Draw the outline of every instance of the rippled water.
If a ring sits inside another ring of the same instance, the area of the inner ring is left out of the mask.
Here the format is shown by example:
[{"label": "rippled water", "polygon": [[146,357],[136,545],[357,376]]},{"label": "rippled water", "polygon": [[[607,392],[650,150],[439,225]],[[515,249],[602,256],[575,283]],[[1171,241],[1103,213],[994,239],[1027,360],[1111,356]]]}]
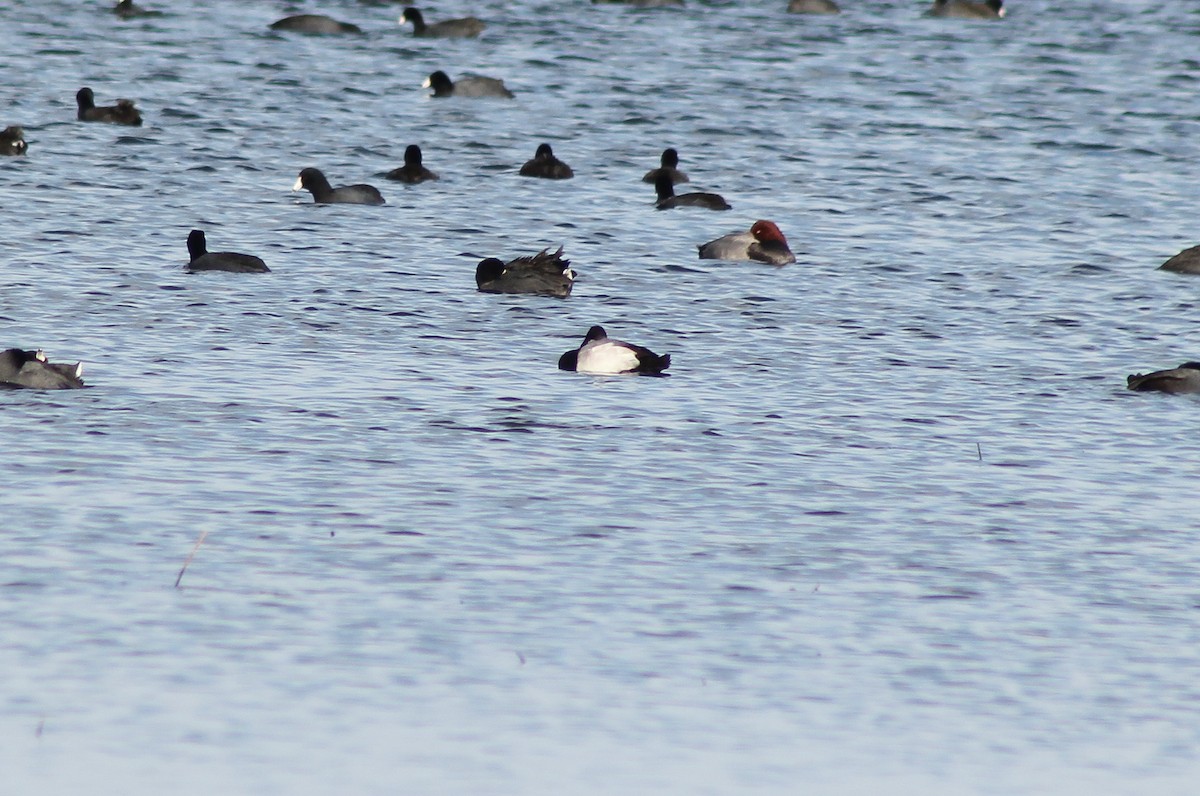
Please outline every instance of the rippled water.
[{"label": "rippled water", "polygon": [[[1182,3],[1014,1],[999,24],[921,19],[922,2],[846,2],[836,19],[782,14],[783,0],[643,11],[580,2],[459,2],[426,9],[431,21],[474,12],[490,24],[479,41],[415,41],[395,24],[399,5],[146,1],[164,16],[122,23],[103,4],[48,1],[0,7],[0,123],[25,126],[29,157],[0,159],[0,324],[4,342],[87,362],[88,391],[0,394],[7,444],[0,588],[0,769],[11,793],[1068,793],[1194,793],[1200,726],[1195,400],[1125,392],[1124,375],[1197,358],[1197,280],[1155,272],[1165,257],[1200,241],[1195,215],[1199,12]],[[581,278],[568,301],[474,292],[474,262],[562,244]],[[670,379],[592,378],[554,368],[591,323],[674,357]],[[799,257],[792,267],[696,260],[694,246],[759,219],[777,220]],[[693,189],[721,191],[735,210],[655,212],[643,175],[666,145],[679,148]],[[386,207],[317,206],[287,188],[311,164],[338,184],[372,181],[386,194]],[[260,254],[272,275],[183,274],[188,230],[206,228],[211,248]],[[437,69],[503,77],[514,101],[430,101],[419,84]],[[101,104],[131,96],[147,118],[141,129],[75,123],[73,94],[88,84]],[[283,14],[317,10],[363,26],[363,37],[281,36],[265,26]],[[410,188],[381,179],[416,142],[442,181]],[[578,174],[561,184],[515,176],[543,140]],[[173,581],[200,533],[208,533],[180,586]]]}]

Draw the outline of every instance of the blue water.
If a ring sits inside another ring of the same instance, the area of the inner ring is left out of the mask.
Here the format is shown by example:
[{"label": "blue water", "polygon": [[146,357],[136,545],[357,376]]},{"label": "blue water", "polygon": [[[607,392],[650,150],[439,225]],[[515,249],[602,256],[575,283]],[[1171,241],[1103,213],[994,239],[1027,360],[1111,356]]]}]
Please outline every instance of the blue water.
[{"label": "blue water", "polygon": [[[779,0],[644,11],[584,2],[458,2],[425,9],[430,21],[472,13],[490,24],[478,41],[418,41],[397,25],[399,4],[145,1],[164,16],[122,23],[102,2],[0,4],[0,124],[25,126],[29,156],[0,159],[0,341],[86,364],[87,391],[0,393],[5,445],[0,603],[0,793],[123,794],[1193,793],[1200,778],[1200,525],[1195,514],[1196,400],[1126,392],[1124,375],[1197,359],[1197,280],[1155,271],[1166,257],[1200,241],[1195,215],[1199,11],[1180,3],[1015,1],[1001,23],[922,19],[923,2],[845,2],[838,18],[786,15]],[[562,245],[580,277],[569,300],[475,293],[474,263]],[[670,379],[600,378],[557,371],[555,361],[593,325],[673,357]],[[694,246],[760,219],[776,220],[799,258],[791,267],[697,260]],[[735,209],[656,212],[642,176],[666,146],[678,147],[693,190],[719,191]],[[371,181],[389,200],[385,207],[319,206],[287,189],[304,166],[321,167],[335,185]],[[273,270],[266,276],[183,273],[189,229],[205,228],[211,249],[257,253]],[[430,100],[419,84],[432,70],[500,76],[517,95],[513,101]],[[132,97],[147,119],[142,129],[74,122],[74,91],[89,84],[101,105]],[[273,19],[315,10],[364,27],[363,37],[308,37],[267,31]],[[515,175],[542,140],[575,169],[576,179],[554,183]],[[408,188],[382,179],[415,142],[441,181]],[[174,581],[198,537],[207,534],[177,589]]]}]

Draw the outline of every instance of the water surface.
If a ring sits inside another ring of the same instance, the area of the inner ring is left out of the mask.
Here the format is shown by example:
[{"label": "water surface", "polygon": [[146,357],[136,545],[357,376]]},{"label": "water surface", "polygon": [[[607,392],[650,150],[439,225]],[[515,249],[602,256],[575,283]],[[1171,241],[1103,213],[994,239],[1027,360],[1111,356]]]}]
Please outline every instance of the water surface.
[{"label": "water surface", "polygon": [[[490,25],[478,41],[418,41],[395,24],[399,5],[158,1],[163,17],[120,22],[100,3],[39,2],[1,9],[0,123],[25,126],[29,157],[0,161],[0,325],[4,342],[87,362],[88,391],[3,393],[4,554],[0,557],[0,767],[13,793],[865,793],[1192,793],[1200,747],[1195,400],[1125,392],[1124,375],[1197,359],[1197,280],[1155,272],[1165,258],[1200,241],[1195,215],[1199,12],[1167,3],[1014,1],[1002,24],[922,19],[923,2],[846,2],[835,19],[783,14],[780,2],[691,2],[685,10],[642,11],[580,2],[458,3],[428,9],[430,20],[475,13]],[[562,244],[581,278],[568,301],[474,292],[474,263]],[[596,378],[556,371],[555,362],[593,324],[674,357],[670,379]],[[697,260],[694,246],[760,219],[776,220],[799,258],[787,268]],[[667,145],[679,148],[693,189],[721,192],[734,210],[656,212],[642,176]],[[303,166],[320,166],[335,184],[374,182],[389,199],[385,207],[318,206],[288,189]],[[183,273],[188,230],[206,228],[211,249],[258,253],[274,271],[265,277]],[[419,85],[433,69],[502,77],[514,101],[431,101]],[[88,84],[101,104],[132,97],[147,119],[142,129],[75,123],[73,93]],[[307,37],[269,32],[274,18],[315,9],[364,27],[363,37]],[[542,140],[575,169],[576,179],[553,183],[515,175]],[[382,179],[415,142],[441,181],[411,188]],[[174,578],[200,533],[209,533],[177,590]]]}]

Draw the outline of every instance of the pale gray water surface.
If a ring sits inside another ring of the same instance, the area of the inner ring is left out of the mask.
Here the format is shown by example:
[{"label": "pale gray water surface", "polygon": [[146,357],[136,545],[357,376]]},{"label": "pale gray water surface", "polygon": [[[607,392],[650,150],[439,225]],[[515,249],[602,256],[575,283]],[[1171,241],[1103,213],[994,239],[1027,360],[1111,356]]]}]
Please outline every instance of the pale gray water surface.
[{"label": "pale gray water surface", "polygon": [[[1193,793],[1200,778],[1200,522],[1196,521],[1197,400],[1125,392],[1124,375],[1200,358],[1200,280],[1155,272],[1164,258],[1196,242],[1200,11],[1185,3],[1016,0],[1000,24],[921,19],[924,2],[846,2],[839,18],[785,15],[785,1],[691,2],[685,10],[641,11],[584,2],[453,2],[429,8],[431,20],[474,13],[490,24],[478,41],[416,41],[396,24],[399,4],[145,1],[165,15],[122,23],[104,2],[0,4],[0,124],[25,126],[29,157],[0,159],[0,341],[87,362],[87,391],[0,393],[5,444],[0,592],[0,791],[16,794],[274,794]],[[472,289],[479,256],[515,257],[562,243],[581,277],[570,300],[482,295]],[[557,371],[554,362],[594,324],[674,357],[671,378],[594,378]],[[695,244],[773,218],[799,257],[787,268],[696,260]],[[735,210],[654,212],[652,188],[638,181],[667,145],[679,148],[692,190],[720,191]],[[318,206],[287,190],[303,166],[320,166],[335,184],[374,182],[389,200],[385,207]],[[206,228],[211,249],[258,253],[270,275],[183,274],[188,230]],[[419,84],[437,69],[503,77],[514,101],[430,101]],[[102,104],[133,97],[147,119],[142,129],[74,122],[74,92],[89,84]],[[274,18],[316,9],[364,27],[365,36],[307,37],[267,31]],[[570,182],[521,179],[515,171],[543,140],[577,172]],[[416,142],[442,181],[410,188],[381,179]],[[209,533],[177,591],[174,577],[200,532]]]}]

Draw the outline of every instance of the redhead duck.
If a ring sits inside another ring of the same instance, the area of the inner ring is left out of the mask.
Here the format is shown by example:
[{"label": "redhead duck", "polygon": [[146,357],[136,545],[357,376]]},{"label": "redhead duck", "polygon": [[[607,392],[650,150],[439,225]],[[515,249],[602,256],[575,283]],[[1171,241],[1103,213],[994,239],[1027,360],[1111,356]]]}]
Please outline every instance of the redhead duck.
[{"label": "redhead duck", "polygon": [[477,288],[481,292],[515,294],[521,293],[567,297],[572,290],[575,273],[569,266],[569,261],[562,258],[563,249],[561,245],[557,252],[551,254],[547,248],[534,255],[517,258],[507,263],[495,258],[484,259],[478,265],[476,271]]},{"label": "redhead duck", "polygon": [[485,98],[489,97],[502,98],[513,98],[514,94],[506,88],[502,80],[488,77],[476,76],[468,76],[452,82],[445,72],[438,70],[429,75],[422,87],[433,89],[433,97],[438,98],[452,97]]},{"label": "redhead duck", "polygon": [[928,16],[948,18],[994,19],[1002,18],[1005,14],[1002,0],[935,0],[928,12]]},{"label": "redhead duck", "polygon": [[840,13],[840,8],[831,0],[790,0],[787,9],[788,13],[807,14],[836,14]]},{"label": "redhead duck", "polygon": [[579,348],[565,352],[559,359],[558,368],[562,370],[604,375],[627,374],[658,375],[670,366],[670,355],[658,355],[643,347],[608,338],[603,327],[597,325],[590,328]]},{"label": "redhead duck", "polygon": [[18,126],[10,126],[0,132],[0,156],[13,156],[24,155],[27,150],[27,145],[23,137],[23,129]]},{"label": "redhead duck", "polygon": [[439,180],[438,175],[423,166],[423,158],[421,148],[417,145],[407,145],[404,155],[404,165],[387,173],[384,178],[411,184],[415,184],[431,180]]},{"label": "redhead duck", "polygon": [[31,351],[14,348],[0,352],[0,389],[42,389],[49,390],[82,388],[84,384],[82,379],[83,367],[82,363],[68,364],[50,363],[41,350]]},{"label": "redhead duck", "polygon": [[1200,274],[1200,246],[1194,246],[1184,250],[1170,258],[1160,266],[1158,270],[1187,274]]},{"label": "redhead duck", "polygon": [[520,176],[534,177],[548,179],[568,179],[574,176],[571,168],[564,162],[555,157],[550,144],[542,143],[537,148],[534,158],[524,163],[519,172]]},{"label": "redhead duck", "polygon": [[655,184],[659,174],[665,172],[669,174],[673,184],[677,184],[689,182],[687,175],[678,169],[679,157],[677,150],[673,148],[668,148],[663,151],[660,161],[660,167],[647,172],[642,179],[643,182]]},{"label": "redhead duck", "polygon": [[671,174],[661,171],[655,181],[655,186],[658,199],[656,205],[656,209],[663,210],[679,207],[699,207],[714,210],[730,210],[731,206],[719,195],[711,193],[697,192],[691,192],[675,196]]},{"label": "redhead duck", "polygon": [[320,170],[310,167],[302,170],[292,188],[293,191],[307,190],[312,194],[315,203],[321,204],[340,203],[374,205],[382,205],[386,202],[377,188],[366,184],[357,184],[334,189]]},{"label": "redhead duck", "polygon": [[205,233],[201,230],[191,230],[187,240],[187,245],[191,260],[186,267],[189,272],[206,271],[222,271],[240,273],[266,273],[270,270],[261,258],[251,255],[229,252],[207,252]]},{"label": "redhead duck", "polygon": [[1200,362],[1192,362],[1182,363],[1178,368],[1158,371],[1147,374],[1132,374],[1127,377],[1127,388],[1136,391],[1157,391],[1171,394],[1200,393]]},{"label": "redhead duck", "polygon": [[77,120],[91,122],[101,122],[133,126],[142,126],[142,118],[131,100],[120,98],[115,106],[96,107],[92,88],[83,87],[77,93]]},{"label": "redhead duck", "polygon": [[785,237],[774,222],[766,220],[757,220],[747,232],[732,233],[699,246],[699,259],[751,260],[769,263],[775,265],[783,265],[795,262],[795,258],[788,245]]},{"label": "redhead duck", "polygon": [[470,17],[446,20],[430,24],[426,23],[420,10],[411,7],[404,9],[399,19],[399,24],[411,23],[413,27],[413,35],[417,37],[438,38],[466,38],[478,36],[486,27],[485,23],[474,17]]}]

